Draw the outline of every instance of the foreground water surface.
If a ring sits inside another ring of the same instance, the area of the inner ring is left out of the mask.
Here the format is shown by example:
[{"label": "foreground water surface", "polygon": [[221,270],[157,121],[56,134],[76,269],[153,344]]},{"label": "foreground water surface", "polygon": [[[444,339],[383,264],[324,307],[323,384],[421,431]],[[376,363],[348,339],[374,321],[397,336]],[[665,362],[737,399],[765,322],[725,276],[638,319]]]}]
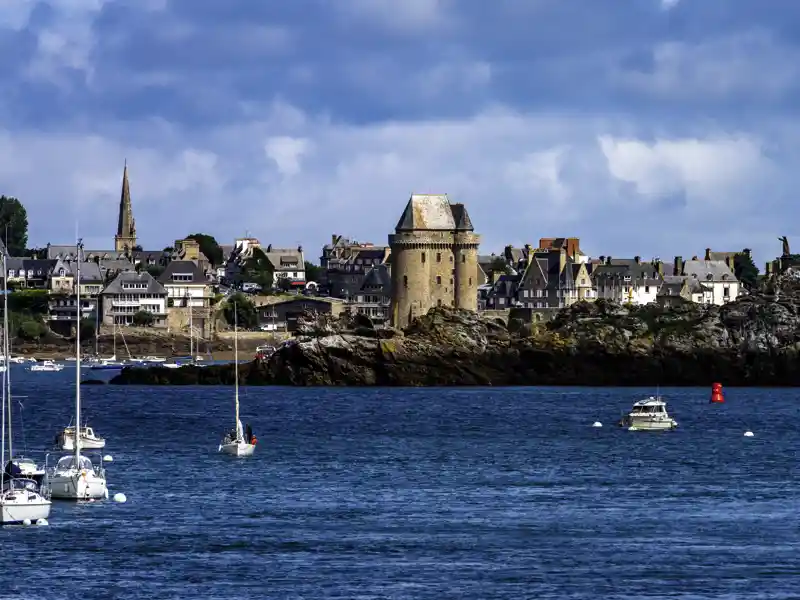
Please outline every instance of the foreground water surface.
[{"label": "foreground water surface", "polygon": [[[235,593],[252,598],[311,599],[341,598],[490,599],[551,598],[800,598],[798,486],[798,390],[727,389],[725,405],[708,405],[709,389],[662,389],[681,428],[674,433],[628,433],[613,426],[625,408],[653,390],[554,388],[474,389],[242,389],[243,412],[260,440],[253,458],[236,460],[216,453],[221,434],[233,424],[232,389],[220,388],[85,386],[83,392],[89,424],[108,439],[110,492],[125,492],[128,502],[83,504],[54,503],[49,527],[0,529],[2,598],[228,598]],[[28,373],[14,366],[15,418],[17,448],[43,449],[71,417],[74,385],[73,373]]]}]

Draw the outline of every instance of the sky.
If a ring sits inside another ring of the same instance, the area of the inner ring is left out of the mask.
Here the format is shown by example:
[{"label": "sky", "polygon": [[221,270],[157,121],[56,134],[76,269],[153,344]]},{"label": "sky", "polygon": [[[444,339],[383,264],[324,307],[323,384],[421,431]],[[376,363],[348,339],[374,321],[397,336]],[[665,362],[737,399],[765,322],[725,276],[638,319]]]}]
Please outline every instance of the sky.
[{"label": "sky", "polygon": [[784,0],[224,0],[2,0],[0,8],[0,194],[17,196],[28,210],[31,247],[74,242],[76,226],[88,249],[113,248],[123,166],[127,159],[139,242],[147,249],[160,249],[193,232],[209,233],[225,244],[248,234],[280,248],[302,245],[308,258],[315,261],[332,234],[385,244],[411,193],[441,193],[466,204],[486,254],[548,237],[580,237],[583,251],[592,256],[663,258],[752,248],[759,265],[780,253],[779,236],[785,235],[800,248],[798,190],[800,182],[800,1]]}]

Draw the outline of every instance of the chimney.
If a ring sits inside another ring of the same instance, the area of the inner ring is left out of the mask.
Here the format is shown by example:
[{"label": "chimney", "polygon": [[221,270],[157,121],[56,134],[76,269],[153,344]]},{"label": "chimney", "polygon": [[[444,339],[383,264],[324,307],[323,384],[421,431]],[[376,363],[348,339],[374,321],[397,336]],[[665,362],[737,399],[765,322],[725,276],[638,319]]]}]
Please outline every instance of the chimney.
[{"label": "chimney", "polygon": [[767,261],[765,267],[765,274],[768,276],[772,275],[773,263],[772,261]]},{"label": "chimney", "polygon": [[681,256],[676,256],[674,260],[674,264],[673,275],[678,276],[683,275],[683,260]]},{"label": "chimney", "polygon": [[605,263],[605,256],[603,255],[602,254],[599,258],[599,260],[601,264]]},{"label": "chimney", "polygon": [[731,255],[730,255],[726,257],[725,261],[727,265],[732,272],[735,271],[735,257]]},{"label": "chimney", "polygon": [[659,276],[663,277],[663,263],[660,259],[655,261],[656,272],[657,272]]},{"label": "chimney", "polygon": [[751,249],[747,248],[746,247],[743,251],[743,253],[746,257],[750,258],[751,256]]},{"label": "chimney", "polygon": [[636,264],[640,264],[641,262],[641,258],[640,256],[636,256],[635,255],[634,260]]},{"label": "chimney", "polygon": [[607,256],[606,259],[606,265],[611,265],[612,258],[611,256]]},{"label": "chimney", "polygon": [[525,244],[525,253],[527,264],[530,265],[532,261],[533,255],[533,250],[531,245],[529,244]]},{"label": "chimney", "polygon": [[711,259],[711,250],[710,248],[706,248],[705,251],[705,259],[706,261],[710,261]]}]

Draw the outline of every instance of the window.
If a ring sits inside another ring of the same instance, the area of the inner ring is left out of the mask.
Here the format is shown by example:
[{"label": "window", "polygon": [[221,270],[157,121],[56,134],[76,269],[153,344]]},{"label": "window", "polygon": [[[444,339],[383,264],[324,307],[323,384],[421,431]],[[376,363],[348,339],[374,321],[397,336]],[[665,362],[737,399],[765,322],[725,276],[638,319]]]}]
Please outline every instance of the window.
[{"label": "window", "polygon": [[644,291],[645,295],[646,294],[650,293],[650,288],[649,286],[645,286]]},{"label": "window", "polygon": [[437,276],[436,279],[436,283],[441,286],[442,280],[441,276]]},{"label": "window", "polygon": [[442,306],[442,300],[440,299],[438,300],[437,301],[437,306]]},{"label": "window", "polygon": [[59,268],[59,275],[60,277],[64,277],[65,275],[65,269],[61,268],[60,270]]},{"label": "window", "polygon": [[422,252],[421,255],[421,262],[424,264],[426,261],[426,256],[425,252]]},{"label": "window", "polygon": [[469,285],[472,285],[472,279],[470,276],[469,281]]},{"label": "window", "polygon": [[453,254],[449,255],[449,261],[450,263],[454,262],[453,255],[451,255]]},{"label": "window", "polygon": [[436,262],[439,263],[441,262],[441,253],[436,253]]},{"label": "window", "polygon": [[466,255],[464,254],[462,254],[461,258],[461,262],[464,263],[466,262]]},{"label": "window", "polygon": [[403,284],[406,289],[408,286],[408,278],[407,276],[403,276]]},{"label": "window", "polygon": [[726,285],[723,289],[723,295],[726,299],[727,298],[730,296],[730,288],[727,286]]},{"label": "window", "polygon": [[453,285],[454,283],[454,279],[452,278],[450,278],[450,285]]}]

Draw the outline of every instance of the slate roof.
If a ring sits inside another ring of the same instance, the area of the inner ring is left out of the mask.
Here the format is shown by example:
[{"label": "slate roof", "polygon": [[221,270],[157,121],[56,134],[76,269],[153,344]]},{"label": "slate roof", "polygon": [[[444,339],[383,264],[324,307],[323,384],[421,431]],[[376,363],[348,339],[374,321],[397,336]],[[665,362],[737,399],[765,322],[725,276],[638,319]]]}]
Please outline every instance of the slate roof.
[{"label": "slate roof", "polygon": [[653,285],[663,280],[663,278],[658,272],[657,266],[650,262],[644,261],[636,261],[636,259],[610,259],[606,262],[593,264],[592,269],[592,278],[596,281],[610,280],[628,276],[645,285]]},{"label": "slate roof", "polygon": [[361,290],[370,289],[381,289],[387,292],[390,290],[391,284],[391,278],[389,270],[385,265],[375,265],[366,273],[361,286]]},{"label": "slate roof", "polygon": [[[133,271],[119,273],[112,282],[107,285],[101,294],[149,294],[166,295],[166,291],[163,285],[154,279],[148,272],[144,271],[137,273]],[[124,283],[147,283],[147,288],[138,290],[136,289],[123,289]]]},{"label": "slate roof", "polygon": [[[103,282],[104,279],[99,265],[94,262],[82,262],[80,265],[81,283]],[[65,275],[75,277],[77,270],[77,262],[65,260],[57,260],[52,268],[52,273],[58,273],[62,267],[65,271]]]},{"label": "slate roof", "polygon": [[[163,285],[205,285],[209,282],[204,270],[195,262],[189,260],[178,260],[169,263],[162,274],[158,278],[158,282]],[[173,274],[190,274],[192,277],[191,281],[177,281],[173,282]]]},{"label": "slate roof", "polygon": [[733,282],[737,281],[735,275],[724,261],[718,260],[689,260],[683,263],[683,275],[691,277],[701,282],[717,282],[728,281]]},{"label": "slate roof", "polygon": [[6,262],[7,270],[23,271],[22,270],[28,271],[33,270],[35,277],[47,277],[57,261],[52,259],[39,259],[15,257],[9,257]]}]

